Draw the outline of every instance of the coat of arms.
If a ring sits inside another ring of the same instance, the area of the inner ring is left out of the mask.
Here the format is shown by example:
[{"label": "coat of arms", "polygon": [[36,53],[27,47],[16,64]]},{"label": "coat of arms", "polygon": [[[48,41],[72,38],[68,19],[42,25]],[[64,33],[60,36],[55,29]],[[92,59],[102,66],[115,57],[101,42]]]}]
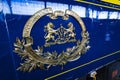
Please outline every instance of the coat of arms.
[{"label": "coat of arms", "polygon": [[[70,10],[66,10],[65,12],[61,11],[54,11],[50,8],[45,8],[47,9],[43,9],[35,13],[27,22],[24,27],[23,32],[22,38],[23,36],[23,38],[20,42],[20,39],[16,38],[16,42],[14,43],[15,49],[14,51],[24,60],[24,63],[21,63],[21,65],[18,69],[18,70],[31,72],[32,70],[37,68],[38,67],[41,69],[48,69],[52,66],[62,65],[62,66],[69,62],[74,61],[78,59],[79,59],[82,54],[86,53],[86,51],[91,47],[88,45],[89,41],[89,35],[83,22],[81,18],[74,12]],[[43,17],[44,16],[50,16],[48,17],[52,20],[58,19],[58,17],[59,17],[64,20],[68,20],[70,18],[68,17],[73,17],[78,23],[80,27],[82,30],[80,34],[80,35],[82,38],[82,40],[78,40],[76,39],[75,26],[72,22],[69,22],[67,25],[67,27],[64,27],[62,23],[56,29],[56,27],[53,22],[48,22],[44,27],[43,25],[44,29],[45,35],[44,34],[45,44],[42,46],[38,46],[38,48],[33,50],[32,45],[34,45],[34,44],[32,36],[30,36],[31,31],[33,26],[39,19]],[[73,43],[73,41],[76,45],[71,48],[67,47],[65,51],[61,51],[61,53],[59,53],[56,51],[51,52],[49,51],[45,52],[44,49],[48,47],[50,47],[54,45],[59,45],[69,43]]]}]

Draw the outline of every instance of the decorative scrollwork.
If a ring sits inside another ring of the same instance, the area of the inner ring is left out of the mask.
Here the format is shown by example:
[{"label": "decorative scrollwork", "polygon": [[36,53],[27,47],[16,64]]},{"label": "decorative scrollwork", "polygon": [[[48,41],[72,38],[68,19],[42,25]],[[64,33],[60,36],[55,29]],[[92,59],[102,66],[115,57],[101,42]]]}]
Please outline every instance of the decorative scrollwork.
[{"label": "decorative scrollwork", "polygon": [[[27,22],[24,28],[23,33],[23,38],[20,42],[20,39],[16,38],[16,42],[14,44],[15,48],[14,52],[18,53],[18,54],[24,61],[25,62],[20,64],[22,65],[16,70],[26,71],[30,72],[38,67],[41,69],[48,69],[52,66],[61,65],[63,66],[64,65],[68,62],[74,61],[78,59],[79,59],[82,54],[86,53],[86,51],[91,47],[88,45],[89,41],[89,34],[86,30],[86,29],[82,20],[77,14],[70,10],[66,10],[66,12],[64,13],[61,11],[57,11],[53,13],[52,9],[51,8],[48,8],[41,10],[34,14]],[[38,46],[37,50],[32,48],[33,43],[33,39],[30,35],[31,30],[36,21],[37,21],[42,17],[46,15],[48,15],[51,17],[49,18],[56,19],[58,15],[59,16],[60,16],[64,19],[68,19],[70,15],[71,16],[74,17],[78,22],[82,29],[81,36],[82,36],[82,40],[76,40],[75,37],[76,33],[75,35],[74,30],[75,28],[72,22],[70,22],[68,23],[68,27],[67,29],[62,26],[62,23],[59,28],[55,30],[54,28],[54,24],[50,22],[45,26],[45,29],[46,35],[44,36],[46,41],[45,45],[41,46]],[[44,50],[44,48],[54,44],[63,44],[67,42],[72,42],[72,41],[76,42],[76,45],[71,48],[68,47],[66,50],[59,53],[57,51],[51,52],[47,51],[46,53]],[[51,40],[53,41],[51,44]],[[57,36],[57,38],[54,37]]]}]

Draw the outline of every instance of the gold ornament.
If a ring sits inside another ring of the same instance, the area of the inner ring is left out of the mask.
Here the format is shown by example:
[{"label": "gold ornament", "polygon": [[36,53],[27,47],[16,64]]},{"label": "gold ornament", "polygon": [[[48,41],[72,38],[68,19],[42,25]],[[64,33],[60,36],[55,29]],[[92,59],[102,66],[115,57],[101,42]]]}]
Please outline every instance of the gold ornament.
[{"label": "gold ornament", "polygon": [[63,44],[67,42],[76,42],[75,36],[76,34],[74,32],[74,27],[72,22],[69,22],[68,25],[69,28],[67,29],[62,26],[62,23],[60,26],[57,30],[53,29],[54,26],[53,23],[49,22],[45,27],[45,31],[46,33],[45,37],[46,41],[45,46],[48,46],[56,44]]},{"label": "gold ornament", "polygon": [[[24,59],[24,63],[21,63],[21,66],[16,70],[25,71],[23,72],[27,71],[30,72],[38,67],[41,69],[48,69],[52,66],[62,65],[62,66],[66,64],[68,62],[74,61],[78,59],[79,59],[82,54],[86,53],[86,51],[91,47],[88,45],[89,41],[89,34],[86,30],[86,28],[81,18],[74,12],[70,10],[66,10],[65,13],[62,11],[58,11],[52,12],[54,11],[50,8],[45,8],[47,9],[43,9],[35,13],[27,22],[24,27],[23,32],[22,38],[23,36],[23,38],[20,42],[20,39],[16,38],[16,42],[14,44],[15,48],[14,52],[18,53],[19,56],[23,59]],[[45,27],[44,25],[44,30],[46,34],[44,37],[45,39],[45,45],[37,47],[39,48],[34,50],[32,47],[33,43],[33,39],[30,35],[33,25],[41,18],[46,15],[50,17],[50,18],[54,20],[54,19],[58,19],[58,16],[62,17],[63,20],[68,20],[69,18],[69,16],[71,16],[78,22],[82,29],[81,36],[82,36],[82,40],[76,40],[75,37],[76,35],[74,29],[75,31],[75,28],[72,22],[69,22],[68,24],[68,28],[66,28],[61,24],[59,28],[55,29],[53,28],[55,27],[53,23],[51,22],[47,23]],[[50,47],[52,45],[68,43],[69,42],[75,42],[76,44],[76,46],[74,46],[71,48],[67,48],[66,51],[62,51],[59,55],[57,51],[51,52],[45,52],[44,49],[46,47]]]}]

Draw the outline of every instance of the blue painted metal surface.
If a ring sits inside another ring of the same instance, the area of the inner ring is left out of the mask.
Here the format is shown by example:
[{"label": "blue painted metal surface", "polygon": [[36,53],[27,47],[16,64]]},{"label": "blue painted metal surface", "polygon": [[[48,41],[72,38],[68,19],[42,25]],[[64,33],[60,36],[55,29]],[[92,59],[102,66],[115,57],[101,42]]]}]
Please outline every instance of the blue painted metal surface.
[{"label": "blue painted metal surface", "polygon": [[[90,35],[90,44],[91,48],[86,54],[82,55],[80,59],[76,61],[68,63],[65,65],[63,70],[62,71],[61,66],[54,66],[52,67],[48,70],[43,70],[37,69],[33,71],[30,73],[25,72],[25,73],[18,71],[16,71],[16,68],[20,66],[18,65],[22,62],[19,56],[13,52],[14,47],[13,44],[15,41],[17,36],[18,37],[21,39],[22,39],[22,34],[23,28],[26,22],[30,17],[31,16],[25,15],[6,14],[1,11],[0,20],[0,80],[42,80],[50,77],[53,76],[52,80],[73,80],[78,77],[80,77],[87,74],[88,72],[106,64],[112,61],[116,60],[120,58],[120,54],[118,51],[118,53],[102,59],[100,59],[102,57],[110,54],[119,50],[120,50],[120,33],[119,35],[120,29],[120,20],[118,19],[92,19],[87,17],[83,18],[82,18],[88,31]],[[41,34],[44,31],[41,31],[46,22],[50,22],[48,21],[50,20],[45,18],[47,17],[43,18],[36,23],[31,35],[33,36],[35,40],[35,44],[33,46],[35,49],[37,45],[43,44]],[[72,19],[70,20],[77,26],[78,26],[76,22]],[[61,73],[63,74],[61,75],[59,75],[55,77],[54,75],[58,74]],[[68,70],[72,69],[76,67],[76,69],[70,71],[70,73]],[[99,8],[94,6],[95,7],[91,7],[97,10]],[[83,65],[83,67],[81,67],[77,68],[77,66],[81,66],[79,65]],[[61,46],[58,50],[58,51],[62,49]],[[56,25],[60,22],[62,22],[63,21],[58,21],[58,22]],[[99,59],[101,60],[97,60],[95,59]],[[92,60],[96,60],[95,62]],[[64,75],[63,73],[64,71],[65,73]],[[65,71],[68,71],[69,72],[65,72]]]}]

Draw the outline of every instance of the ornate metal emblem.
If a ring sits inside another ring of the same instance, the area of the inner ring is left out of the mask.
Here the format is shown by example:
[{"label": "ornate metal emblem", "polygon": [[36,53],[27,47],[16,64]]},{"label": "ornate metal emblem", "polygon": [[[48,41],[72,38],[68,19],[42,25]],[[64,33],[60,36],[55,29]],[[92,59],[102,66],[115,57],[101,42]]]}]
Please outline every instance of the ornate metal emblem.
[{"label": "ornate metal emblem", "polygon": [[75,42],[76,41],[75,36],[76,34],[73,32],[74,30],[73,24],[70,22],[69,21],[68,27],[70,28],[66,29],[61,25],[59,26],[61,27],[56,30],[53,29],[53,25],[54,27],[53,23],[49,22],[45,27],[45,31],[47,32],[46,37],[45,35],[46,42],[45,46],[48,46],[56,44],[62,44],[68,42]]},{"label": "ornate metal emblem", "polygon": [[[65,13],[62,11],[58,11],[52,12],[54,11],[50,8],[45,8],[47,9],[43,9],[35,13],[27,22],[24,27],[23,32],[22,38],[23,36],[23,38],[20,42],[20,39],[16,38],[16,42],[14,44],[15,48],[14,52],[18,53],[19,56],[23,59],[24,59],[24,63],[21,63],[21,65],[17,70],[23,71],[27,71],[30,72],[38,67],[41,69],[48,69],[52,66],[62,65],[62,66],[66,64],[68,62],[74,61],[78,59],[79,59],[82,54],[86,53],[86,51],[91,47],[88,45],[89,41],[89,35],[83,22],[81,18],[74,12],[70,10],[66,10]],[[68,20],[70,16],[74,18],[79,24],[80,28],[81,26],[82,31],[80,36],[82,37],[82,40],[77,40],[76,38],[75,27],[73,23],[71,22],[68,23],[66,29],[62,24],[62,22],[59,27],[60,28],[55,28],[56,26],[51,22],[47,23],[44,27],[45,37],[44,35],[45,43],[43,46],[38,46],[38,49],[34,49],[33,50],[32,45],[34,45],[32,36],[30,36],[31,31],[33,26],[39,19],[43,17],[44,16],[50,16],[48,17],[52,20],[58,19],[58,17],[60,17],[64,20]],[[59,53],[57,51],[51,52],[47,51],[46,53],[44,50],[44,48],[49,47],[51,47],[51,45],[58,45],[68,43],[70,42],[74,42],[76,45],[71,48],[68,47],[66,50]]]}]

